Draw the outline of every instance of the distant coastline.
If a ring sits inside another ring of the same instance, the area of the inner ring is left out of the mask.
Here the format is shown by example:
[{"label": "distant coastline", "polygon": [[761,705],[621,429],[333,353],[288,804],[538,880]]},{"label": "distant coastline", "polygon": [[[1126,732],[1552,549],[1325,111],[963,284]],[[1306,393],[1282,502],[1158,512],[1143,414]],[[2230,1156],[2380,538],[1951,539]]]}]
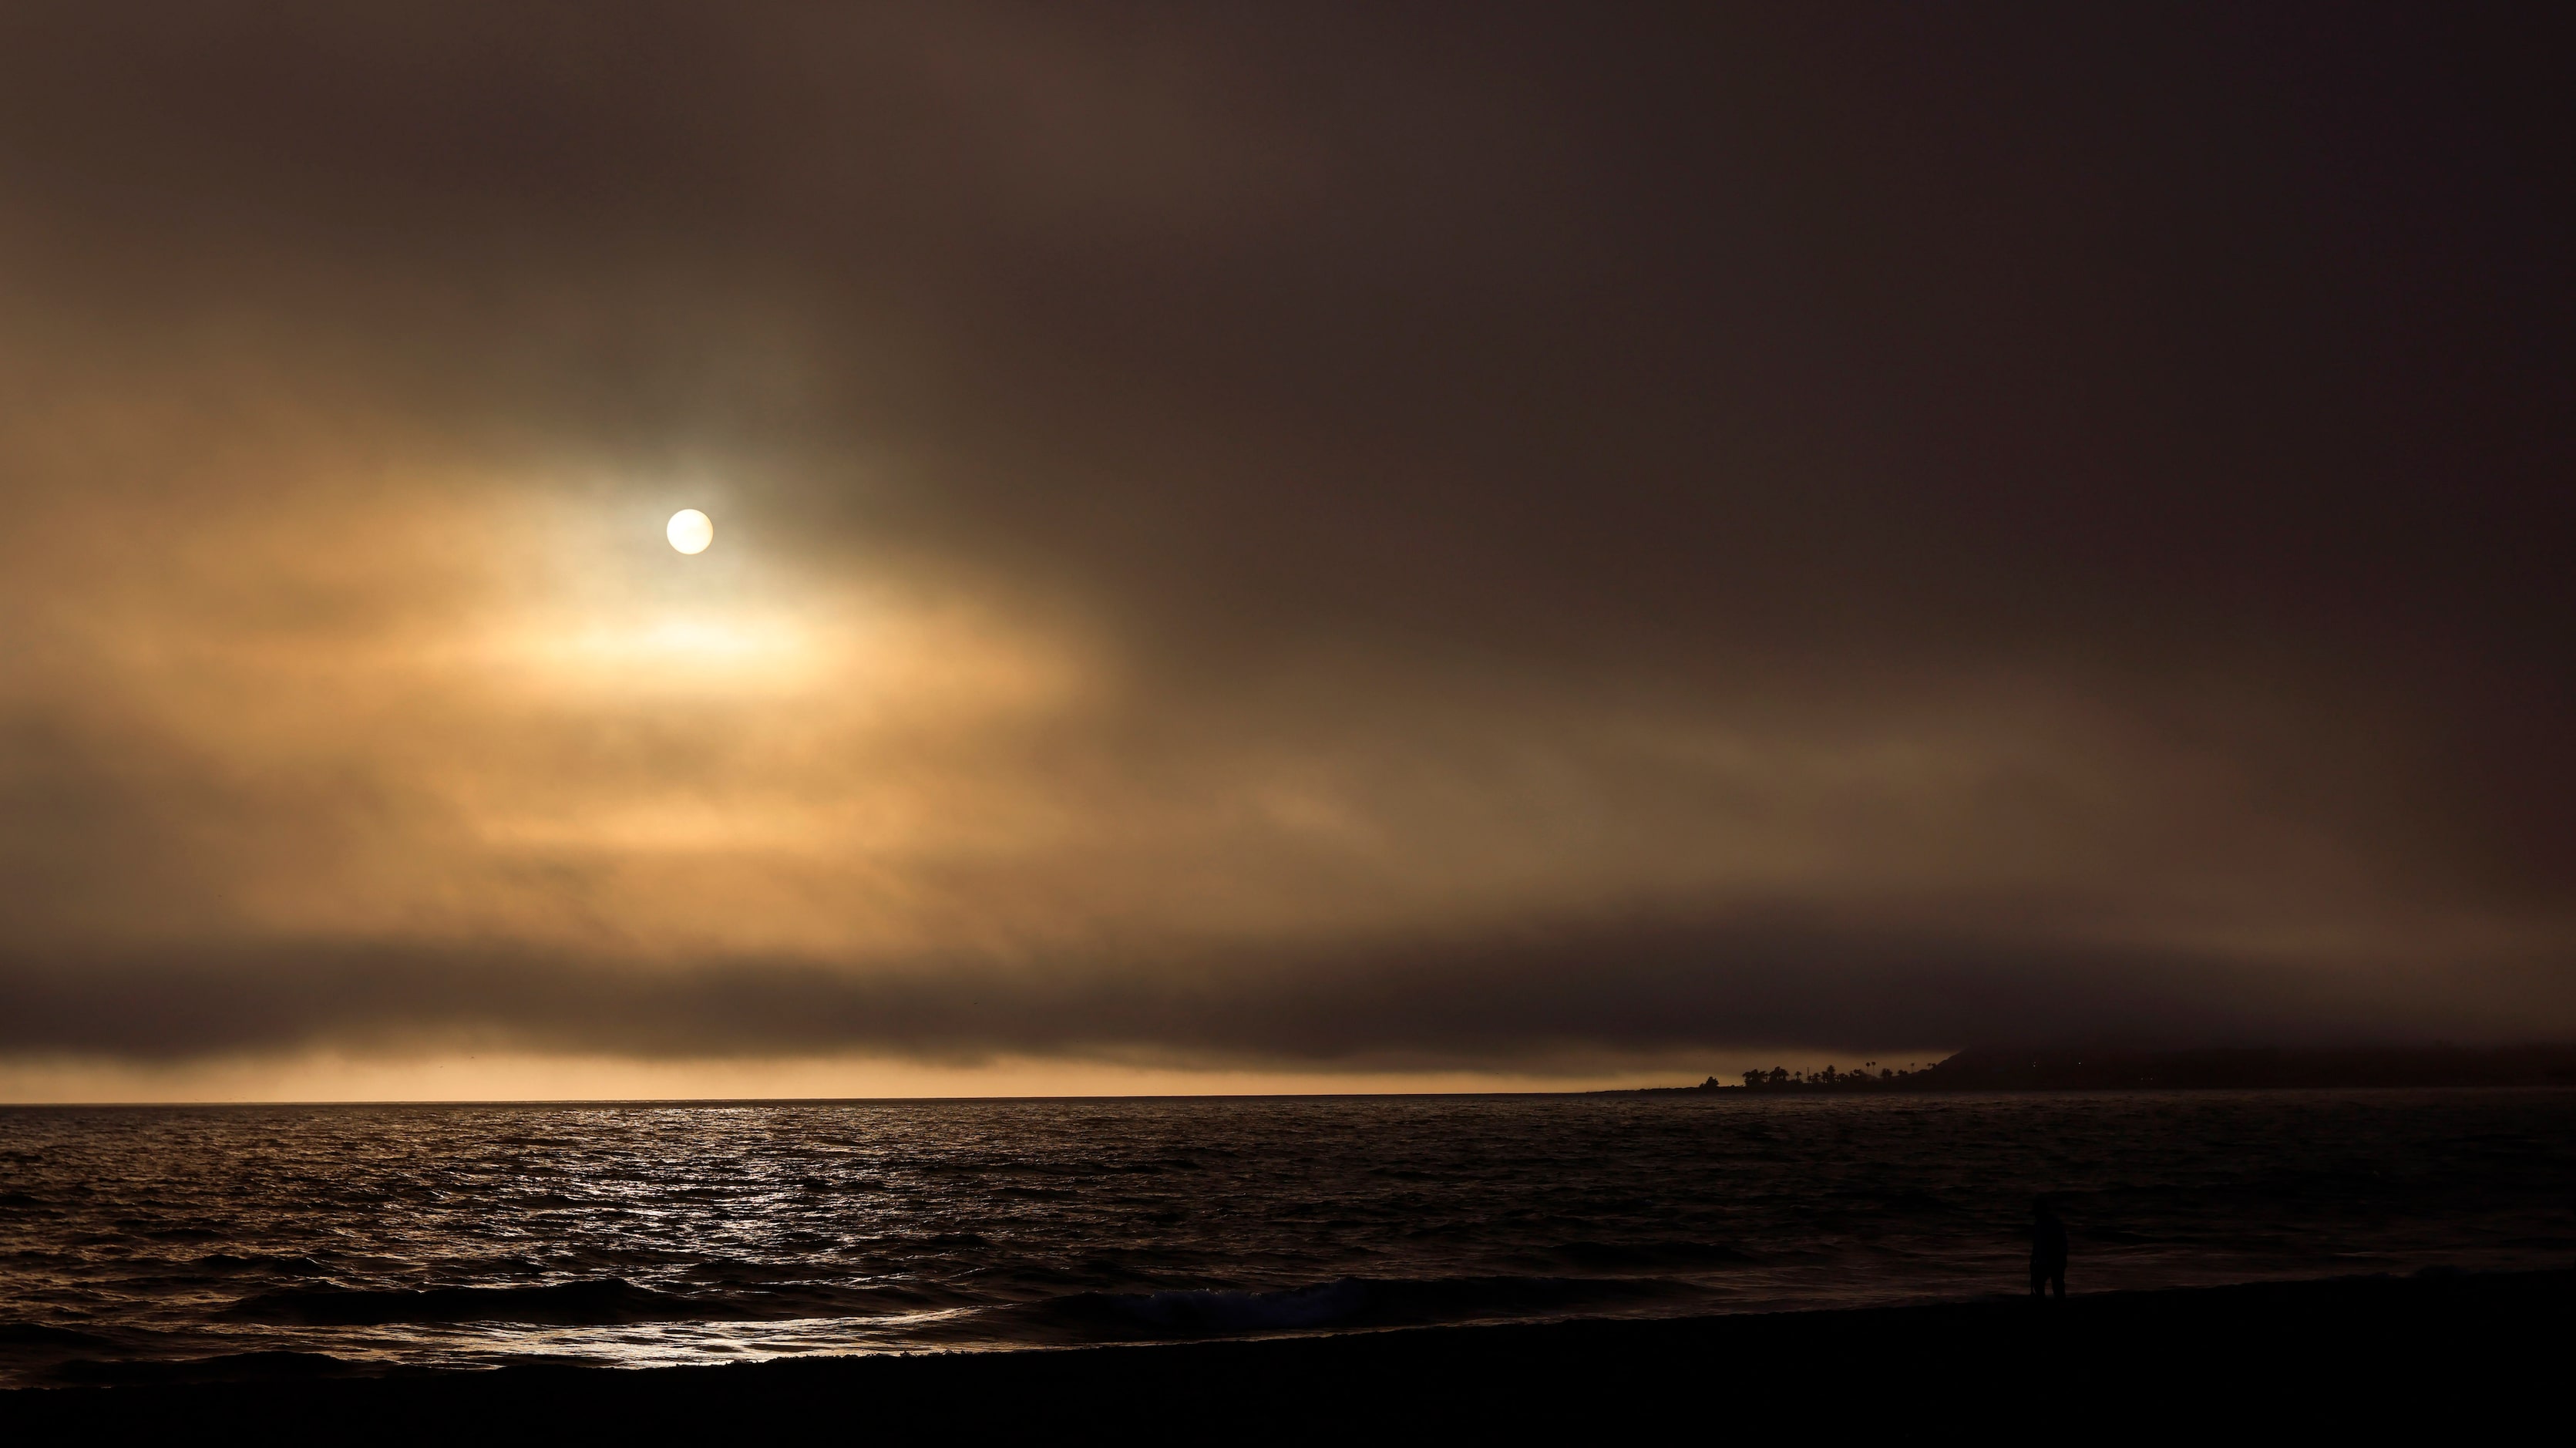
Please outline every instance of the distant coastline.
[{"label": "distant coastline", "polygon": [[1906,1072],[1868,1064],[1848,1072],[1830,1064],[1817,1072],[1746,1071],[1736,1083],[1710,1077],[1699,1085],[1642,1088],[1619,1094],[1866,1094],[1888,1092],[1941,1092],[2404,1087],[2507,1087],[2576,1086],[2576,1044],[2530,1044],[2498,1047],[2224,1047],[2161,1051],[2106,1048],[2044,1049],[1985,1047],[1962,1051],[1928,1067]]}]

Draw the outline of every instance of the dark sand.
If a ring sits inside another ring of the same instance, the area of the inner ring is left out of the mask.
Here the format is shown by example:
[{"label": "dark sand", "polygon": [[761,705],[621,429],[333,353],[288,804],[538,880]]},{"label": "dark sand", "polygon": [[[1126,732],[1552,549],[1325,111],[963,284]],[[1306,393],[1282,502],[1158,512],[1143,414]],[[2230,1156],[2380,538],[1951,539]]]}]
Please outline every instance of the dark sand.
[{"label": "dark sand", "polygon": [[2561,1433],[2576,1337],[2576,1271],[2326,1281],[2087,1296],[2041,1306],[2013,1299],[1886,1309],[1411,1330],[1329,1337],[979,1354],[822,1358],[652,1371],[535,1367],[373,1378],[332,1376],[329,1363],[248,1360],[191,1369],[235,1372],[236,1382],[139,1381],[0,1394],[0,1430],[22,1442],[66,1442],[149,1433],[180,1439],[242,1436],[271,1442],[752,1441],[777,1433],[828,1441],[1038,1441],[1105,1436],[1165,1440],[1595,1437],[1606,1434],[1707,1442],[1750,1433],[2125,1438],[2144,1432],[2221,1432],[2245,1423],[2385,1431],[2399,1423],[2452,1430],[2522,1418],[2542,1441]]}]

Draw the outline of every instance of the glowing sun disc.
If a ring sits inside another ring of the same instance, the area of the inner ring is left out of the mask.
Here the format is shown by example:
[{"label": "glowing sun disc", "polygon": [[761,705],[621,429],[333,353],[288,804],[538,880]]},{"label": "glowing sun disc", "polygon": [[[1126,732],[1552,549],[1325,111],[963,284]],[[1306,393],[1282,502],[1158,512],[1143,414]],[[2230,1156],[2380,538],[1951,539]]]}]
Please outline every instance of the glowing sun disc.
[{"label": "glowing sun disc", "polygon": [[697,509],[684,509],[672,516],[665,532],[672,547],[684,554],[697,554],[706,549],[712,541],[714,531],[712,523],[707,515]]}]

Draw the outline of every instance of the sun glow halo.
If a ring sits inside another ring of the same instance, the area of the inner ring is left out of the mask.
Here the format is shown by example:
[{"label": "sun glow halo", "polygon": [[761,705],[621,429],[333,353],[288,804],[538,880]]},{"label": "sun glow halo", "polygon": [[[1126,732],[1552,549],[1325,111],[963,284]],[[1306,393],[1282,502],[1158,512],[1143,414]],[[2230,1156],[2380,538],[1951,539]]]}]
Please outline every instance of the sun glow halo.
[{"label": "sun glow halo", "polygon": [[697,509],[684,509],[673,515],[666,528],[666,535],[672,547],[684,554],[694,555],[704,551],[711,543],[714,531],[711,520],[707,515]]}]

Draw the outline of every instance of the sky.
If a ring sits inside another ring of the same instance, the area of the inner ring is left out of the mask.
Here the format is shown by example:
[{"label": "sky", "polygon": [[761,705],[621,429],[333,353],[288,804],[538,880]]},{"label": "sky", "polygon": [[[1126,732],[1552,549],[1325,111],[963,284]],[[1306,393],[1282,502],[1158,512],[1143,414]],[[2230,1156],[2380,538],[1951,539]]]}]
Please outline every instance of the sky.
[{"label": "sky", "polygon": [[[1980,1043],[2495,1040],[2576,1035],[2576,512],[2570,21],[2444,6],[227,5],[18,3],[0,15],[0,1099],[264,1099],[1488,1089],[1678,1082],[1761,1064],[1904,1063]],[[674,552],[664,522],[693,506],[715,522],[705,553]]]}]

